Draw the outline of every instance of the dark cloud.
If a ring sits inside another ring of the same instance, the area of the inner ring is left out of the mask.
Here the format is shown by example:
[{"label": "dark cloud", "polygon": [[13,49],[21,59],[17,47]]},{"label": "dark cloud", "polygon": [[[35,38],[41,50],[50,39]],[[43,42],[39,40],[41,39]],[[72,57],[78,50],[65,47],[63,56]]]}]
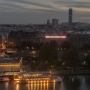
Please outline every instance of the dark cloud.
[{"label": "dark cloud", "polygon": [[[23,0],[8,0],[6,1],[10,1],[14,4],[12,6],[16,6],[14,5],[15,2],[25,4],[33,5],[41,7],[43,7],[54,8],[49,5],[41,4],[36,2]],[[8,4],[7,3],[7,5],[8,5]]]},{"label": "dark cloud", "polygon": [[67,1],[63,0],[65,1],[54,1],[54,3],[58,4],[62,4],[66,6],[70,7],[83,8],[90,8],[90,2],[87,2],[83,1],[85,2],[81,1],[76,2],[78,1]]}]

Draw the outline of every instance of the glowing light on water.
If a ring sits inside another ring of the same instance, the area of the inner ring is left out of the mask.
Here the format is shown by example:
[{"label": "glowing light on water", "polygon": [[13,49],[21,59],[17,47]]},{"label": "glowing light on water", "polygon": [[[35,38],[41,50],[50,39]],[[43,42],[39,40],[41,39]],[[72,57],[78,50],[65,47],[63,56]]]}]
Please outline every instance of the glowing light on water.
[{"label": "glowing light on water", "polygon": [[8,87],[9,83],[7,81],[5,84],[5,90],[8,90]]},{"label": "glowing light on water", "polygon": [[33,90],[33,84],[31,84],[31,90]]},{"label": "glowing light on water", "polygon": [[16,90],[19,90],[20,88],[20,84],[16,84]]},{"label": "glowing light on water", "polygon": [[39,83],[35,86],[37,86],[37,90],[40,90],[39,86],[40,84]]},{"label": "glowing light on water", "polygon": [[30,90],[30,84],[28,84],[28,90]]},{"label": "glowing light on water", "polygon": [[42,90],[42,82],[40,85],[40,90]]},{"label": "glowing light on water", "polygon": [[36,83],[34,83],[34,88],[33,86],[34,89],[32,90],[36,90]]},{"label": "glowing light on water", "polygon": [[47,90],[48,90],[49,84],[47,82]]},{"label": "glowing light on water", "polygon": [[45,88],[45,84],[44,82],[43,87],[44,89],[42,90],[47,90]]},{"label": "glowing light on water", "polygon": [[55,90],[55,81],[53,84],[53,90]]}]

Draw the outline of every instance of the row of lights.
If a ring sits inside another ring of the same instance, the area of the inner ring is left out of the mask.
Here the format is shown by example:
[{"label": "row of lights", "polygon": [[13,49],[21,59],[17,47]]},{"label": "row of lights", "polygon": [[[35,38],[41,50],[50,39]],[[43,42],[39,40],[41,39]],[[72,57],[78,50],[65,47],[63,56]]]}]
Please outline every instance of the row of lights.
[{"label": "row of lights", "polygon": [[[39,83],[40,82],[42,83],[45,82],[43,83],[47,82],[48,83],[50,81],[28,81],[28,83],[35,83],[35,82]],[[20,83],[20,81],[15,81],[18,83]],[[51,81],[55,83],[55,80]],[[22,82],[21,81],[21,83],[22,83]]]}]

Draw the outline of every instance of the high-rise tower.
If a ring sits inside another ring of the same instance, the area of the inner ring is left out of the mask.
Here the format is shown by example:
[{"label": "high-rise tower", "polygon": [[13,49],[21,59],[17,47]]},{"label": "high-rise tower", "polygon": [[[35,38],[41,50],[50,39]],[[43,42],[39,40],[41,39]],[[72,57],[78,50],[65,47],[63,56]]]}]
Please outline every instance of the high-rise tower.
[{"label": "high-rise tower", "polygon": [[70,26],[72,23],[72,14],[73,12],[71,8],[69,10],[69,22],[68,20]]}]

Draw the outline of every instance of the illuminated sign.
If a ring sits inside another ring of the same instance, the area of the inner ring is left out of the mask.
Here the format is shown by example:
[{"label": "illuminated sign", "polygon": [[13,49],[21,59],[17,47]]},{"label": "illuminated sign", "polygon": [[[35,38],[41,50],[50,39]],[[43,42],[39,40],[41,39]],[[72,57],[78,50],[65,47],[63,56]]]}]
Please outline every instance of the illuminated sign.
[{"label": "illuminated sign", "polygon": [[62,38],[63,39],[67,37],[65,36],[45,36],[45,38]]}]

